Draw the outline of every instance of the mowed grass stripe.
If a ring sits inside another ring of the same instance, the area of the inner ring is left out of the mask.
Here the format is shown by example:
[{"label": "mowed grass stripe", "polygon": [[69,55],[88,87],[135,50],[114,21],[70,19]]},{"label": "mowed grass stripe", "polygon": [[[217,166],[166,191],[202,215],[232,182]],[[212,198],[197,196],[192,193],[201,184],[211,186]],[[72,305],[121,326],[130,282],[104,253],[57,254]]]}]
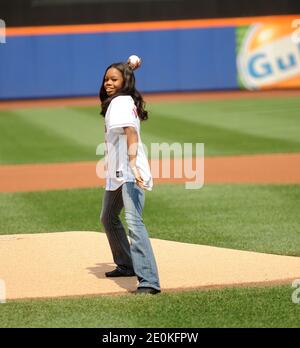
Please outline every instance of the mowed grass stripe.
[{"label": "mowed grass stripe", "polygon": [[170,119],[174,119],[186,120],[206,125],[215,126],[237,131],[242,133],[269,138],[274,138],[299,142],[300,118],[300,103],[299,98],[287,98],[282,100],[280,99],[275,100],[266,99],[238,100],[233,101],[227,100],[220,101],[194,102],[184,103],[184,111],[181,103],[175,103],[169,104],[163,103],[151,105],[151,110],[154,114],[158,113]]},{"label": "mowed grass stripe", "polygon": [[[177,143],[194,143],[192,155],[197,156],[195,143],[205,143],[205,156],[228,155],[250,154],[265,153],[269,153],[300,152],[300,142],[286,140],[249,134],[247,132],[223,128],[218,126],[210,125],[202,123],[195,119],[194,121],[183,119],[173,119],[162,114],[155,114],[157,122],[154,120],[151,124],[147,124],[145,128],[145,133],[151,132],[160,135],[161,139],[170,144]],[[155,126],[159,122],[159,127]]]},{"label": "mowed grass stripe", "polygon": [[[1,136],[0,141],[0,164],[27,163],[44,163],[53,162],[76,161],[87,159],[96,159],[96,145],[92,141],[90,146],[80,144],[69,137],[53,132],[53,129],[32,120],[28,120],[24,115],[17,114],[14,112],[1,112],[0,121]],[[32,110],[26,110],[29,114]],[[56,127],[63,127],[61,124]],[[41,114],[39,117],[43,117]]]},{"label": "mowed grass stripe", "polygon": [[291,298],[294,289],[290,286],[281,286],[266,288],[237,288],[209,291],[196,291],[173,293],[165,293],[155,296],[136,296],[132,295],[116,296],[105,296],[97,298],[59,299],[32,301],[19,301],[2,304],[0,314],[0,327],[99,327],[105,328],[163,327],[175,327],[179,328],[200,327],[300,327],[300,306],[292,303]]},{"label": "mowed grass stripe", "polygon": [[[150,193],[146,192],[146,206],[143,215],[150,237],[168,240],[269,253],[300,256],[300,220],[299,215],[300,185],[209,185],[199,190],[185,190],[184,185],[166,184],[158,186]],[[0,234],[31,233],[83,230],[104,231],[99,221],[99,217],[104,189],[83,189],[73,190],[24,193],[0,194]],[[124,222],[124,210],[121,216]]]},{"label": "mowed grass stripe", "polygon": [[63,107],[65,108],[48,108],[24,109],[19,109],[14,111],[16,115],[23,118],[26,122],[30,123],[34,126],[37,125],[50,131],[55,135],[81,146],[95,149],[98,143],[103,141],[104,137],[103,133],[104,129],[103,124],[103,117],[99,115],[99,109],[92,107],[93,112],[88,112],[88,108]]},{"label": "mowed grass stripe", "polygon": [[[199,102],[159,103],[149,105],[150,117],[148,121],[142,123],[142,139],[150,151],[150,143],[188,143],[205,142],[205,156],[285,152],[300,152],[300,146],[299,132],[300,128],[300,102],[296,97],[277,100],[231,100]],[[97,145],[104,141],[103,127],[104,119],[99,113],[99,107],[71,107],[67,108],[28,109],[0,112],[1,135],[0,142],[0,163],[28,163],[97,160],[96,151]]]}]

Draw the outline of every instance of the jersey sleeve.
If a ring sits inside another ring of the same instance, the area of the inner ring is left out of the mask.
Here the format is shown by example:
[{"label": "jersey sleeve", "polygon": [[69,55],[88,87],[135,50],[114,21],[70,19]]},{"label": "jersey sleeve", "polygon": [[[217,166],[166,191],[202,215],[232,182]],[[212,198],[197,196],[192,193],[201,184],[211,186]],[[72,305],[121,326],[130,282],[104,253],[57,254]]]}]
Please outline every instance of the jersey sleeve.
[{"label": "jersey sleeve", "polygon": [[118,132],[124,127],[129,127],[131,126],[136,128],[136,120],[135,122],[136,115],[135,110],[135,106],[131,98],[124,98],[118,97],[112,100],[111,105],[109,116],[108,127],[108,131],[112,130]]}]

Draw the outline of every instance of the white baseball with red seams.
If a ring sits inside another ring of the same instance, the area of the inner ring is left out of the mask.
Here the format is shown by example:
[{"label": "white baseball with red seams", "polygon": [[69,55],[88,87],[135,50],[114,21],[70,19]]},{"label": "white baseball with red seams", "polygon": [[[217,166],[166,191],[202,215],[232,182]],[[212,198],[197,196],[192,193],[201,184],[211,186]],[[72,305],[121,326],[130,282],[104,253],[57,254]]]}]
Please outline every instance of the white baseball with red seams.
[{"label": "white baseball with red seams", "polygon": [[135,66],[139,64],[140,64],[141,60],[141,58],[136,55],[132,55],[128,58],[128,62],[129,61],[131,65]]}]

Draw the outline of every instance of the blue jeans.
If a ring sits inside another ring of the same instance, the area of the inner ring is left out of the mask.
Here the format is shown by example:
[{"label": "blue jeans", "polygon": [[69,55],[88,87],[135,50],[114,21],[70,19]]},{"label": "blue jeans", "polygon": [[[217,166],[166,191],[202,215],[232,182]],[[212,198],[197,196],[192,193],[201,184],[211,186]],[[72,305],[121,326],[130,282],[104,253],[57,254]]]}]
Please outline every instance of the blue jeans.
[{"label": "blue jeans", "polygon": [[[105,229],[114,259],[118,269],[124,272],[129,272],[133,270],[137,276],[139,281],[138,287],[151,287],[160,290],[160,286],[156,262],[147,231],[143,222],[142,213],[144,207],[145,197],[144,190],[140,188],[133,182],[127,182],[114,191],[105,191],[100,219]],[[126,233],[119,216],[123,206],[125,210],[125,219],[128,226],[128,232],[130,240],[130,245]]]}]

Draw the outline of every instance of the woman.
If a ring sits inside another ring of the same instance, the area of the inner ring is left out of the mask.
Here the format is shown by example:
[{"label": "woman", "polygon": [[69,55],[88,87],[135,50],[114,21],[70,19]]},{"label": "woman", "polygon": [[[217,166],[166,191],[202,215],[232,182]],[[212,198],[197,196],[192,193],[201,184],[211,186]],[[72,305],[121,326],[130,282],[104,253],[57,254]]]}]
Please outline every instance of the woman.
[{"label": "woman", "polygon": [[[101,216],[101,221],[104,226],[115,262],[117,266],[115,270],[105,273],[107,277],[118,277],[137,276],[139,283],[135,294],[156,294],[161,291],[156,263],[148,234],[142,219],[142,213],[145,201],[145,189],[151,191],[153,183],[149,166],[142,144],[140,134],[140,121],[148,119],[148,114],[144,107],[144,102],[142,97],[135,87],[135,79],[133,71],[139,64],[133,66],[128,63],[117,63],[111,65],[106,69],[100,91],[100,97],[102,109],[101,113],[105,118],[106,164],[106,190],[104,195]],[[123,206],[125,210],[125,217],[130,239],[130,244],[119,216]]]}]

